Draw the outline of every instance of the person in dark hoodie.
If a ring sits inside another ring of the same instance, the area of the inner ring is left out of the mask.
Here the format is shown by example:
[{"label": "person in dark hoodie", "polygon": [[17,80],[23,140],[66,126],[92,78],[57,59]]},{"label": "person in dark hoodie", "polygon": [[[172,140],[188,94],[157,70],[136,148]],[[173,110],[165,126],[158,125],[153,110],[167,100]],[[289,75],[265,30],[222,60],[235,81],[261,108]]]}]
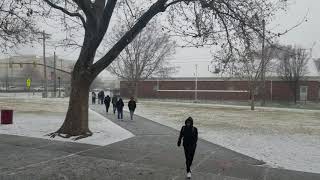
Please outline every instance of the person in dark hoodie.
[{"label": "person in dark hoodie", "polygon": [[101,100],[101,91],[99,91],[97,97],[98,95],[98,104],[100,104]]},{"label": "person in dark hoodie", "polygon": [[136,108],[136,102],[133,97],[131,97],[129,103],[128,101],[128,106],[130,113],[130,119],[133,120],[133,115]]},{"label": "person in dark hoodie", "polygon": [[191,178],[191,172],[190,168],[192,164],[193,159],[195,152],[197,144],[198,136],[198,132],[197,128],[193,126],[193,121],[192,117],[188,117],[185,121],[185,124],[181,129],[178,141],[177,144],[179,148],[181,144],[181,140],[183,139],[183,144],[186,161],[186,164],[187,178]]},{"label": "person in dark hoodie", "polygon": [[113,107],[113,112],[115,115],[116,109],[116,104],[118,100],[117,96],[115,94],[112,98],[112,102],[111,100]]},{"label": "person in dark hoodie", "polygon": [[96,93],[94,92],[92,92],[92,104],[95,104],[96,102]]},{"label": "person in dark hoodie", "polygon": [[105,96],[103,89],[100,93],[101,93],[101,100],[100,98],[101,101],[102,106],[104,104],[104,100]]},{"label": "person in dark hoodie", "polygon": [[111,98],[108,96],[110,95],[107,95],[104,100],[104,103],[106,108],[106,112],[107,114],[109,109]]},{"label": "person in dark hoodie", "polygon": [[116,104],[118,115],[118,119],[123,119],[123,110],[124,104],[122,98],[119,98],[119,99]]}]

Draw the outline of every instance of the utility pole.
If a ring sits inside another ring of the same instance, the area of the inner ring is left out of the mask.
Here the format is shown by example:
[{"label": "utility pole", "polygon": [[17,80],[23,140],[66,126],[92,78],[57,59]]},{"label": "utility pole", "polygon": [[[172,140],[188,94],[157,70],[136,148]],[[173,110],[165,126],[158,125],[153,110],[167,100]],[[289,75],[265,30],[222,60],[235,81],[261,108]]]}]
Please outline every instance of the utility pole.
[{"label": "utility pole", "polygon": [[262,67],[261,72],[262,70],[261,77],[261,82],[262,84],[260,94],[261,92],[261,106],[265,106],[266,96],[265,97],[266,92],[265,81],[266,65],[265,58],[265,21],[263,18],[262,23],[263,29],[262,42],[262,46],[261,59]]},{"label": "utility pole", "polygon": [[43,36],[42,38],[43,40],[43,54],[44,70],[44,81],[45,79],[44,88],[44,92],[43,97],[46,98],[47,98],[48,94],[48,88],[47,73],[47,68],[46,59],[45,54],[46,56],[45,49],[45,41],[46,37],[45,35],[45,31],[42,32]]},{"label": "utility pole", "polygon": [[53,95],[55,99],[56,97],[56,91],[57,87],[55,86],[57,85],[56,82],[56,54],[54,51],[54,78],[53,76],[54,80],[54,92]]},{"label": "utility pole", "polygon": [[9,63],[10,63],[8,58],[8,63],[6,65],[6,91],[8,91],[8,87],[9,85],[8,86],[9,78],[8,72],[9,70]]},{"label": "utility pole", "polygon": [[60,99],[61,95],[61,77],[59,75],[58,80],[59,94],[58,96]]},{"label": "utility pole", "polygon": [[195,101],[196,103],[198,98],[197,97],[197,89],[198,89],[197,85],[198,81],[197,83],[198,79],[197,80],[198,76],[197,78],[198,74],[198,66],[199,65],[195,64]]}]

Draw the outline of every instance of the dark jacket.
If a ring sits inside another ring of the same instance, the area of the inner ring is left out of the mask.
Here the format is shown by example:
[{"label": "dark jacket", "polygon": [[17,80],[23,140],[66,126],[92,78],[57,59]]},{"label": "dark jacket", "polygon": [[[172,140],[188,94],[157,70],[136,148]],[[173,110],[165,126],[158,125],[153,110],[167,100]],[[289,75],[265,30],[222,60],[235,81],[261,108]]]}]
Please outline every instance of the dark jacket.
[{"label": "dark jacket", "polygon": [[187,125],[183,126],[181,129],[177,145],[180,146],[182,138],[183,138],[183,146],[195,146],[197,144],[198,136],[198,132],[197,128],[193,126],[193,120],[190,116],[185,122],[186,125],[188,121],[191,123],[191,126],[188,127]]},{"label": "dark jacket", "polygon": [[104,99],[104,104],[108,106],[110,106],[110,102],[111,100],[109,96],[107,95]]},{"label": "dark jacket", "polygon": [[117,101],[118,101],[116,96],[113,96],[112,99],[112,104],[115,105],[116,105]]},{"label": "dark jacket", "polygon": [[130,100],[128,103],[128,107],[130,111],[134,111],[136,107],[136,102],[134,100]]},{"label": "dark jacket", "polygon": [[103,100],[105,96],[104,91],[100,91],[100,94],[102,95],[100,95]]},{"label": "dark jacket", "polygon": [[121,98],[117,101],[116,105],[117,109],[118,110],[122,110],[124,106],[124,104]]}]

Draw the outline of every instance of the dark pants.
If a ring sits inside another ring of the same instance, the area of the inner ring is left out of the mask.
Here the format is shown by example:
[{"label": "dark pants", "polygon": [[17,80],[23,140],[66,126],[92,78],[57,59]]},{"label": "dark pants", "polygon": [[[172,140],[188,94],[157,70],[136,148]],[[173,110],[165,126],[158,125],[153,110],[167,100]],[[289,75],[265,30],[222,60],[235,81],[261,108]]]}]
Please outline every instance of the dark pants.
[{"label": "dark pants", "polygon": [[96,102],[96,98],[92,98],[92,104],[95,104]]},{"label": "dark pants", "polygon": [[107,114],[108,113],[109,107],[111,105],[105,104],[106,110]]},{"label": "dark pants", "polygon": [[115,104],[113,104],[113,113],[115,114],[117,109]]},{"label": "dark pants", "polygon": [[130,119],[133,120],[134,110],[130,110]]},{"label": "dark pants", "polygon": [[123,109],[119,109],[117,110],[118,112],[118,119],[123,119]]},{"label": "dark pants", "polygon": [[186,161],[186,168],[187,172],[190,172],[190,167],[191,167],[195,152],[196,148],[196,145],[186,145],[185,147],[184,145],[184,150]]},{"label": "dark pants", "polygon": [[104,105],[104,98],[103,97],[100,99],[102,105],[103,103]]}]

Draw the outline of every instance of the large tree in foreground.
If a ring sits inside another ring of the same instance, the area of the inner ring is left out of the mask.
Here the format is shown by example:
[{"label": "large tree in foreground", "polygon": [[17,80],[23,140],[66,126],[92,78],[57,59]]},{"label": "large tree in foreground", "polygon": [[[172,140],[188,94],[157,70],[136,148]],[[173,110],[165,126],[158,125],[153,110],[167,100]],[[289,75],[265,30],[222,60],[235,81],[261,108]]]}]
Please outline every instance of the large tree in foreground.
[{"label": "large tree in foreground", "polygon": [[32,1],[28,0],[19,0],[18,2],[30,3],[33,5],[42,5],[49,8],[37,8],[47,13],[56,12],[60,12],[66,16],[72,17],[74,21],[80,22],[84,29],[84,35],[79,56],[72,72],[71,87],[71,93],[68,110],[63,124],[53,135],[57,135],[66,134],[66,137],[75,136],[85,137],[92,134],[88,125],[88,103],[89,89],[90,85],[100,72],[107,68],[147,25],[154,17],[167,12],[168,21],[167,26],[168,32],[173,33],[178,36],[182,37],[193,45],[214,44],[232,50],[233,45],[242,42],[236,40],[252,34],[261,34],[262,30],[261,25],[262,19],[269,20],[277,9],[282,8],[281,4],[284,0],[194,0],[166,0],[130,1],[136,3],[142,3],[138,6],[142,9],[140,14],[132,19],[132,25],[114,45],[108,49],[102,50],[106,53],[100,58],[96,58],[96,54],[97,50],[105,36],[116,8],[123,6],[131,6],[126,0],[36,0]]}]

